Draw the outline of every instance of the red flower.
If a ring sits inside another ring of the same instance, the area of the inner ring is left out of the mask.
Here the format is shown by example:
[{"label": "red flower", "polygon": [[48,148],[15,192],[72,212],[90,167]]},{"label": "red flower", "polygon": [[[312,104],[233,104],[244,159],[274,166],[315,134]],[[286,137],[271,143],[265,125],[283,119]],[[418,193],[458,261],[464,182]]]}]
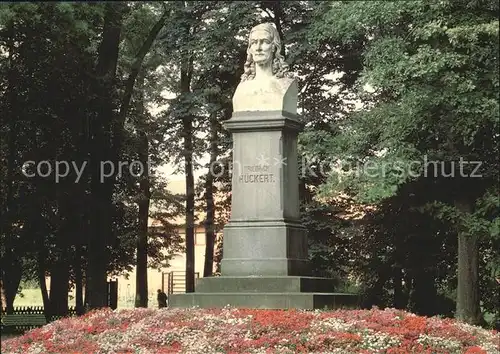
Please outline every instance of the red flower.
[{"label": "red flower", "polygon": [[465,354],[487,354],[487,351],[486,351],[481,348],[477,346],[473,346],[466,348]]}]

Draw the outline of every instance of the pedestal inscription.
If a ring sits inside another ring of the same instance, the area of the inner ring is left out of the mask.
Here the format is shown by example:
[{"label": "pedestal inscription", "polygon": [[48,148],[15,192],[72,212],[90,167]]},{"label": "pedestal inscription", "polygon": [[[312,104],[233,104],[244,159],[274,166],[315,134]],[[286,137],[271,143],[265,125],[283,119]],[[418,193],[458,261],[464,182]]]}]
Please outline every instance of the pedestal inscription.
[{"label": "pedestal inscription", "polygon": [[270,173],[270,166],[252,165],[245,165],[242,167],[243,173],[238,175],[237,176],[237,183],[272,183],[276,182],[275,174]]}]

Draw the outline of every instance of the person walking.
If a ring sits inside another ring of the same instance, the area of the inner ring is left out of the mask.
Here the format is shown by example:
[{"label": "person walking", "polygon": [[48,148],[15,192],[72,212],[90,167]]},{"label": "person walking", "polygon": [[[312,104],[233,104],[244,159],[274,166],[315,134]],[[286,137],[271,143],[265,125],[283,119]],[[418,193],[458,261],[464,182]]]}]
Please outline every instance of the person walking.
[{"label": "person walking", "polygon": [[158,295],[157,293],[158,308],[168,307],[167,306],[167,302],[168,298],[166,294],[160,289],[157,290]]}]

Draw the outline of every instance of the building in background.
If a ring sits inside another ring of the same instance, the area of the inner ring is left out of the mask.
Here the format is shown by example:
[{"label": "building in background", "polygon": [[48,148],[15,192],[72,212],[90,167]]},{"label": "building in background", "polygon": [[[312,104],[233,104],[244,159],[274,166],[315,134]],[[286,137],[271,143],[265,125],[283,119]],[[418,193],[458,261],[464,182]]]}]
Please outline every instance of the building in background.
[{"label": "building in background", "polygon": [[[148,269],[148,292],[149,296],[148,307],[154,307],[156,303],[156,299],[157,289],[162,289],[166,294],[173,293],[185,292],[185,286],[184,282],[186,263],[186,258],[185,253],[177,253],[170,261],[170,267],[161,269]],[[112,279],[118,281],[118,307],[134,307],[136,284],[135,266],[132,271]],[[203,227],[197,227],[195,230],[195,275],[199,277],[203,276],[205,256],[205,231]],[[185,240],[185,230],[182,223],[178,230],[180,236]]]},{"label": "building in background", "polygon": [[[149,293],[148,307],[152,307],[156,306],[156,300],[157,290],[162,289],[166,294],[173,293],[185,292],[185,278],[186,258],[185,253],[177,253],[170,261],[170,267],[161,269],[148,269],[148,295]],[[112,279],[118,281],[118,307],[134,307],[136,288],[136,273],[134,268],[132,271]],[[195,276],[203,277],[204,264],[205,260],[205,230],[203,226],[199,226],[195,228]],[[169,191],[176,194],[181,194],[185,193],[185,185],[183,180],[173,180],[168,183]],[[185,240],[185,219],[183,215],[170,222],[178,226],[178,232],[182,239]],[[155,220],[149,219],[149,227],[155,227]],[[202,220],[203,218],[200,214],[197,219]],[[214,263],[214,272],[216,267]]]}]

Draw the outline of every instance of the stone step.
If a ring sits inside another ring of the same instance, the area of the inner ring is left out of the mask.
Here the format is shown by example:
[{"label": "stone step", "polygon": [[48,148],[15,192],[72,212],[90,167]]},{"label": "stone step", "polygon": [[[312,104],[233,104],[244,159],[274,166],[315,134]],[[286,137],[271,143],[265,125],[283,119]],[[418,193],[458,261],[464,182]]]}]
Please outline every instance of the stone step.
[{"label": "stone step", "polygon": [[175,294],[169,296],[169,306],[173,308],[188,308],[192,307],[209,308],[221,308],[228,306],[240,308],[263,309],[332,309],[347,308],[354,309],[359,307],[359,298],[356,294],[339,293],[239,293],[197,293]]},{"label": "stone step", "polygon": [[221,276],[217,277],[209,277],[197,279],[195,291],[203,293],[272,293],[282,293],[306,292],[325,293],[331,293],[335,291],[336,283],[334,279],[317,277],[285,276]]}]

